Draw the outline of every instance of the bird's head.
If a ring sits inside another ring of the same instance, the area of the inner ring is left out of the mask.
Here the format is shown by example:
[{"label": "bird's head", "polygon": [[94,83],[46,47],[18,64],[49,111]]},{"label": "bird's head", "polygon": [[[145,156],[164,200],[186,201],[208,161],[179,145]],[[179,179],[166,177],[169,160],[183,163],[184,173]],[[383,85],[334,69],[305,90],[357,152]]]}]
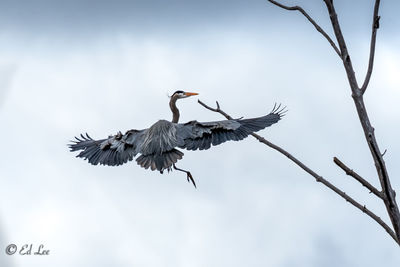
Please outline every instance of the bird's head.
[{"label": "bird's head", "polygon": [[191,96],[198,95],[198,93],[191,92],[187,92],[180,90],[179,90],[175,92],[174,93],[171,97],[172,98],[180,99],[189,97]]}]

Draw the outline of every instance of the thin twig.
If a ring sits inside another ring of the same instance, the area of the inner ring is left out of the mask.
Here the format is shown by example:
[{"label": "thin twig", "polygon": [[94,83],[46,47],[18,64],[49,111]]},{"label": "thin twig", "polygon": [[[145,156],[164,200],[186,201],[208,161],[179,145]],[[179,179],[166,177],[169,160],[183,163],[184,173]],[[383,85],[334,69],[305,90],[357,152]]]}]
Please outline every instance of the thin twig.
[{"label": "thin twig", "polygon": [[382,199],[383,201],[384,197],[383,193],[378,190],[377,188],[372,185],[353,170],[348,167],[341,161],[336,157],[334,157],[334,163],[340,167],[346,174],[352,177],[362,184],[365,187],[378,197]]},{"label": "thin twig", "polygon": [[[343,191],[339,189],[324,178],[316,173],[288,152],[280,147],[270,142],[264,138],[254,133],[250,134],[264,144],[274,149],[287,157],[297,165],[316,179],[317,182],[320,182],[339,195],[354,206],[366,214],[374,220],[385,229],[390,236],[400,245],[400,243],[397,239],[396,235],[393,231],[382,219],[367,208],[349,196]],[[219,108],[220,106],[217,101],[217,108],[213,108],[198,100],[198,103],[204,107],[214,112],[220,113],[228,119],[232,119],[232,117]]]},{"label": "thin twig", "polygon": [[286,10],[293,11],[298,11],[302,13],[316,29],[319,32],[327,39],[330,44],[334,49],[338,56],[341,57],[341,53],[337,46],[327,33],[312,19],[304,9],[298,6],[287,6],[277,2],[273,0],[268,0],[268,1],[277,6]]},{"label": "thin twig", "polygon": [[379,24],[380,16],[378,16],[380,1],[381,0],[376,0],[375,3],[373,17],[372,27],[372,31],[370,47],[370,51],[368,68],[366,76],[363,84],[361,88],[362,95],[363,94],[364,94],[366,90],[370,80],[373,68],[375,51],[376,37],[378,27],[379,29]]}]

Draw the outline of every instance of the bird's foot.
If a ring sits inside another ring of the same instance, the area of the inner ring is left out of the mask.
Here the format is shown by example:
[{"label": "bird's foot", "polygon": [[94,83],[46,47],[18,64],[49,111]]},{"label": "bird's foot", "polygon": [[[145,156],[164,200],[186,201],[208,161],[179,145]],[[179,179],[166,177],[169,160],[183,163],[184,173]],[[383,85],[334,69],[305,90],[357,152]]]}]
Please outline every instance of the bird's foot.
[{"label": "bird's foot", "polygon": [[196,185],[195,181],[194,181],[193,177],[190,172],[187,172],[187,180],[190,184],[191,181],[196,189],[197,188]]},{"label": "bird's foot", "polygon": [[193,178],[193,177],[189,171],[184,170],[177,167],[175,166],[177,165],[173,164],[173,168],[176,170],[184,172],[187,174],[187,180],[190,184],[191,181],[192,183],[193,184],[195,188],[197,188],[196,184]]}]

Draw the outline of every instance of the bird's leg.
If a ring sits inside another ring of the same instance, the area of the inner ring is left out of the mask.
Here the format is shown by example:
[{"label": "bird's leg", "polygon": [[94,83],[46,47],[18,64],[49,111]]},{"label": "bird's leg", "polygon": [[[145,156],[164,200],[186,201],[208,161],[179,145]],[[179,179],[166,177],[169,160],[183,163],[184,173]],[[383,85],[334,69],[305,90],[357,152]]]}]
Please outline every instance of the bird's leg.
[{"label": "bird's leg", "polygon": [[179,168],[175,166],[177,165],[173,164],[173,168],[176,170],[184,172],[187,174],[187,178],[188,182],[192,182],[195,188],[197,188],[196,185],[196,184],[190,172]]}]

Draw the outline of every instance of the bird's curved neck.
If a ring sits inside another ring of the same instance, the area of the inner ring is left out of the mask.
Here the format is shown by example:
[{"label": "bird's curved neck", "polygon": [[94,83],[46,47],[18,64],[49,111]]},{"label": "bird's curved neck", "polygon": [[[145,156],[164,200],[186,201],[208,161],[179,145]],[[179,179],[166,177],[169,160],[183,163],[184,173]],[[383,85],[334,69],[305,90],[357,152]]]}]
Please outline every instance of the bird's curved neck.
[{"label": "bird's curved neck", "polygon": [[178,123],[180,114],[178,109],[176,105],[177,98],[175,97],[171,97],[170,103],[169,104],[173,115],[172,122],[174,123]]}]

